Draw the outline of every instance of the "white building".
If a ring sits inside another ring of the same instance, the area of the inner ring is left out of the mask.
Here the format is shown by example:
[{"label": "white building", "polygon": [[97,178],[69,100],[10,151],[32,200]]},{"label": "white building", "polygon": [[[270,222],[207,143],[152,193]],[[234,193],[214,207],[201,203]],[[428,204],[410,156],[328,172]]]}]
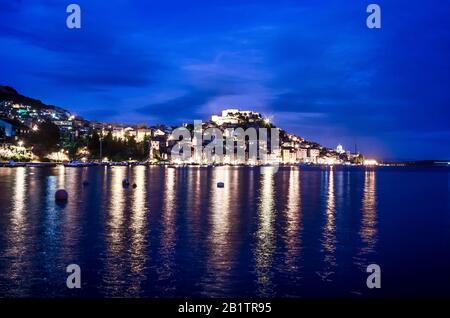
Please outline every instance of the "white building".
[{"label": "white building", "polygon": [[145,140],[146,137],[151,137],[152,135],[152,130],[148,128],[143,127],[141,128],[137,128],[136,133],[136,140],[137,142],[141,142]]},{"label": "white building", "polygon": [[345,151],[342,145],[340,144],[338,144],[337,148],[336,146],[336,151],[338,154],[342,154],[346,152]]},{"label": "white building", "polygon": [[154,132],[154,136],[157,137],[161,137],[166,135],[166,132],[161,129],[158,128],[158,130],[157,128]]},{"label": "white building", "polygon": [[311,148],[309,150],[309,162],[313,163],[317,163],[317,158],[318,158],[320,154],[320,150],[319,149]]},{"label": "white building", "polygon": [[153,160],[157,158],[157,156],[160,156],[160,142],[157,140],[151,140],[150,143],[150,147],[149,160]]},{"label": "white building", "polygon": [[308,149],[306,148],[301,148],[297,149],[297,161],[303,162],[307,162],[308,160]]},{"label": "white building", "polygon": [[297,159],[297,155],[295,151],[291,148],[282,148],[282,162],[285,164],[291,164],[296,163]]},{"label": "white building", "polygon": [[247,120],[250,122],[257,120],[255,119],[260,119],[262,118],[260,113],[255,112],[251,111],[242,111],[238,109],[225,109],[224,111],[223,109],[221,116],[219,115],[213,115],[211,118],[212,121],[218,125],[229,124],[238,124],[243,120]]},{"label": "white building", "polygon": [[326,155],[328,156],[318,157],[317,159],[317,163],[320,164],[332,165],[336,164],[340,164],[342,163],[342,159],[341,161],[338,156],[334,155]]},{"label": "white building", "polygon": [[123,127],[117,126],[112,128],[112,134],[113,138],[117,138],[118,139],[123,140],[129,137],[135,137],[136,142],[143,142],[146,136],[151,137],[152,135],[152,130],[148,128],[143,127],[139,128],[131,127]]}]

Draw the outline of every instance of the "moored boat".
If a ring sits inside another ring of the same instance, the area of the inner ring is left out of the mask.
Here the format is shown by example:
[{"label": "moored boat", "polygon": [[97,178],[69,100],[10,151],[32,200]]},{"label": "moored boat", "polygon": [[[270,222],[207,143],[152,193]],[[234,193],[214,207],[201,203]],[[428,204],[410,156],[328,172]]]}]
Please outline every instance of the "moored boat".
[{"label": "moored boat", "polygon": [[9,163],[4,164],[3,167],[8,167],[12,168],[19,167],[25,167],[26,163],[15,162],[14,160],[10,160],[10,161],[7,162]]},{"label": "moored boat", "polygon": [[65,167],[88,167],[96,165],[95,163],[91,162],[86,162],[78,161],[74,160],[76,161],[71,161],[68,163],[64,164]]}]

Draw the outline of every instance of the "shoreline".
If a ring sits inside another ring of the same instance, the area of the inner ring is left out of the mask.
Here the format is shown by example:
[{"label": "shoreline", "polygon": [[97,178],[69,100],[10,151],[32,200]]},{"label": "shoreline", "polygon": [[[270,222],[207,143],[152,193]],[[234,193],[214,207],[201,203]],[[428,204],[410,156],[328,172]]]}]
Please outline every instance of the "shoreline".
[{"label": "shoreline", "polygon": [[[257,165],[241,164],[214,164],[209,165],[203,164],[176,164],[165,162],[160,163],[138,162],[107,162],[109,163],[91,162],[81,163],[74,165],[69,163],[59,162],[0,162],[0,168],[12,168],[25,167],[44,168],[63,166],[67,168],[107,167],[118,167],[122,166],[126,167],[139,166],[156,166],[172,168],[197,167],[200,168],[210,168],[227,166],[230,167],[267,167],[272,165],[255,164]],[[377,165],[349,164],[324,164],[302,163],[281,163],[277,165],[280,167],[361,167],[369,168],[386,167],[450,167],[450,161],[436,161],[428,162],[419,161],[415,162],[405,162],[385,163],[381,163]]]}]

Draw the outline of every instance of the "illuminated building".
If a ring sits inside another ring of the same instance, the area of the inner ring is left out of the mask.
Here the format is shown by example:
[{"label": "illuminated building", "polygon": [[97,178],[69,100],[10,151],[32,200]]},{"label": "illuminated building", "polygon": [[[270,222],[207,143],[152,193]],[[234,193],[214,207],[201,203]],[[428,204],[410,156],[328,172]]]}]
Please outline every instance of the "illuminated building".
[{"label": "illuminated building", "polygon": [[378,164],[377,160],[373,159],[365,159],[364,161],[364,165],[369,166],[374,166],[378,165]]},{"label": "illuminated building", "polygon": [[320,154],[320,150],[319,149],[311,148],[309,150],[309,162],[313,163],[317,163],[317,158],[318,158]]},{"label": "illuminated building", "polygon": [[309,149],[300,147],[301,148],[297,149],[297,161],[303,162],[307,162],[308,158],[308,150]]},{"label": "illuminated building", "polygon": [[296,162],[296,152],[291,148],[282,148],[282,162],[286,164],[291,164]]},{"label": "illuminated building", "polygon": [[0,118],[0,129],[4,130],[5,137],[11,137],[20,136],[28,133],[29,132],[29,128],[21,123],[19,121],[6,118]]},{"label": "illuminated building", "polygon": [[341,154],[345,153],[345,151],[342,145],[340,143],[336,148],[336,152],[339,154]]},{"label": "illuminated building", "polygon": [[261,114],[256,112],[250,111],[242,111],[238,109],[226,109],[222,111],[221,116],[217,115],[213,115],[211,118],[212,121],[218,125],[229,124],[239,124],[244,121],[253,122],[257,120],[262,120]]}]

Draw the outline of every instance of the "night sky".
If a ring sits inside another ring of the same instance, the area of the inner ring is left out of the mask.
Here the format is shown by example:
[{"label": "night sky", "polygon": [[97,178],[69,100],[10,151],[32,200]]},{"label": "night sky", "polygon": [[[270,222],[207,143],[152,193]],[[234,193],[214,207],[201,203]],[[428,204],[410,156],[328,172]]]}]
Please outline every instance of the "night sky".
[{"label": "night sky", "polygon": [[[358,150],[381,159],[450,159],[450,1],[316,1],[216,1],[120,0],[116,1],[0,0],[0,84],[14,86],[20,93],[67,109],[89,119],[117,122],[154,124],[158,123],[177,124],[208,118],[222,109],[231,107],[258,111],[273,118],[275,124],[301,136],[334,148],[339,142],[352,151],[357,143]],[[66,6],[71,3],[80,4],[82,12],[82,29],[72,31],[66,27]],[[366,28],[366,5],[377,2],[382,8],[382,29]]]}]

